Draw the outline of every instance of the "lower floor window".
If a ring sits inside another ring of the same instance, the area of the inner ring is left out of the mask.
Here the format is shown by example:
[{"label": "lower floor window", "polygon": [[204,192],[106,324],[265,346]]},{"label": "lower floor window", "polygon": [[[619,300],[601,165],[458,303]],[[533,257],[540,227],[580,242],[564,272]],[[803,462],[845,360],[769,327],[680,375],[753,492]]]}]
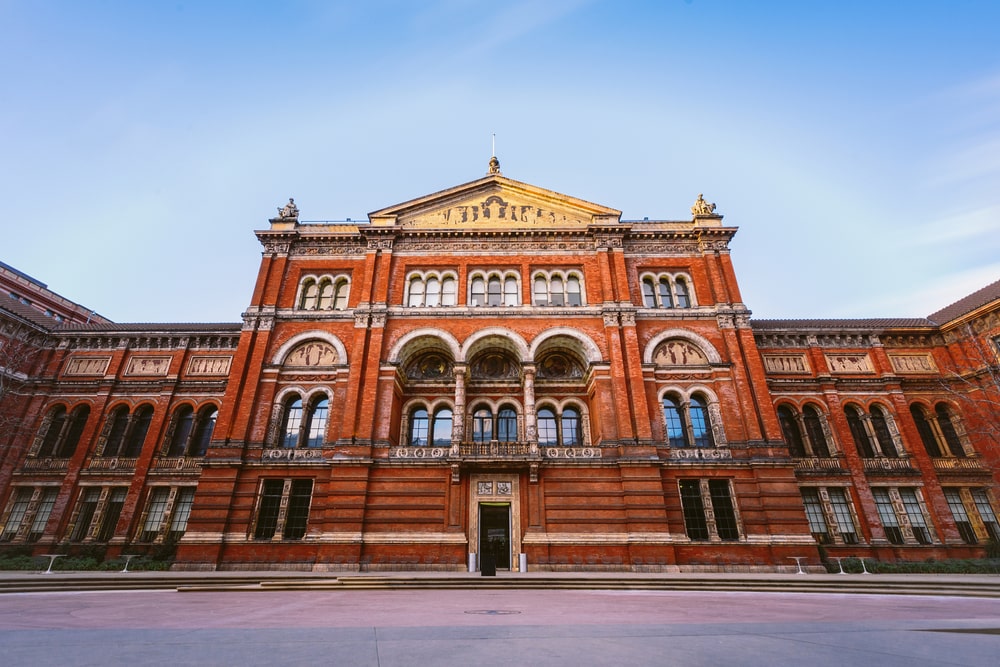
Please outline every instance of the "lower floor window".
[{"label": "lower floor window", "polygon": [[185,531],[193,502],[195,487],[155,487],[150,490],[139,540],[143,542],[160,542],[166,540],[177,541]]},{"label": "lower floor window", "polygon": [[127,489],[123,487],[87,487],[82,489],[74,516],[71,522],[70,541],[78,541],[92,540],[102,542],[106,542],[112,539],[125,502]]},{"label": "lower floor window", "polygon": [[43,534],[57,496],[58,489],[51,487],[20,487],[12,494],[11,499],[4,516],[3,530],[0,534],[0,541],[24,541],[33,542],[38,540]]},{"label": "lower floor window", "polygon": [[[944,488],[944,494],[950,508],[960,535],[966,544],[977,544],[982,540],[1000,540],[1000,526],[986,490],[979,488],[968,489],[964,488]],[[974,514],[978,514],[979,521],[974,523]]]},{"label": "lower floor window", "polygon": [[[922,544],[928,544],[932,542],[929,528],[924,516],[924,511],[916,489],[910,488],[872,488],[872,494],[888,541],[893,544],[902,544],[915,541]],[[910,540],[907,534],[907,526],[914,537]]]},{"label": "lower floor window", "polygon": [[[688,479],[679,481],[679,487],[686,532],[689,538],[693,540],[718,539],[726,541],[738,540],[740,536],[738,523],[729,480],[722,479],[704,480],[694,480]],[[711,513],[706,511],[706,507],[711,507]]]},{"label": "lower floor window", "polygon": [[262,483],[254,535],[254,539],[269,540],[278,535],[287,540],[295,540],[302,539],[306,533],[313,485],[313,479],[266,479]]}]

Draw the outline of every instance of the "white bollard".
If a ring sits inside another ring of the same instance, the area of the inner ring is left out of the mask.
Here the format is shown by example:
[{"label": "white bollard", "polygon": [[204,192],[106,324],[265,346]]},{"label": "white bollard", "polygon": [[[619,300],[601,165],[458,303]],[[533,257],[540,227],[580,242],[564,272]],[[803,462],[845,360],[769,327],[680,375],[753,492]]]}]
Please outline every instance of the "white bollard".
[{"label": "white bollard", "polygon": [[469,553],[468,556],[468,571],[473,574],[477,569],[476,565],[477,557],[477,553]]},{"label": "white bollard", "polygon": [[526,553],[519,553],[519,571],[523,573],[527,573],[527,557]]}]

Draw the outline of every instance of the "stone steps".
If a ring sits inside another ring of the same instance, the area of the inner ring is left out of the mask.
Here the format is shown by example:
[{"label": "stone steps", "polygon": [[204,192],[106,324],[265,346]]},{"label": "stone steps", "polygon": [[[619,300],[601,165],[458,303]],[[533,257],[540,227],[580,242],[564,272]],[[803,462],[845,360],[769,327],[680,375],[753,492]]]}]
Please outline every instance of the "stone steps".
[{"label": "stone steps", "polygon": [[546,574],[507,574],[489,578],[466,573],[404,573],[381,575],[255,572],[183,572],[161,573],[130,572],[126,573],[36,573],[0,574],[0,593],[137,590],[175,590],[183,592],[234,591],[457,589],[566,589],[680,591],[735,591],[963,596],[1000,598],[1000,577],[981,575],[708,575],[689,576],[674,574],[654,575],[582,573]]}]

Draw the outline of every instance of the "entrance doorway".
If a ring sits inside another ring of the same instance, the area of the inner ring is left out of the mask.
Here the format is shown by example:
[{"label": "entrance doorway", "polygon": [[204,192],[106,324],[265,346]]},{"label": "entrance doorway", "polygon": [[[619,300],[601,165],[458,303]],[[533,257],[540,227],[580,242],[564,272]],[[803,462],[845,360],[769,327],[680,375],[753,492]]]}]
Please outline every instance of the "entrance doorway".
[{"label": "entrance doorway", "polygon": [[510,503],[479,503],[479,553],[481,558],[491,553],[497,569],[511,569],[510,518]]}]

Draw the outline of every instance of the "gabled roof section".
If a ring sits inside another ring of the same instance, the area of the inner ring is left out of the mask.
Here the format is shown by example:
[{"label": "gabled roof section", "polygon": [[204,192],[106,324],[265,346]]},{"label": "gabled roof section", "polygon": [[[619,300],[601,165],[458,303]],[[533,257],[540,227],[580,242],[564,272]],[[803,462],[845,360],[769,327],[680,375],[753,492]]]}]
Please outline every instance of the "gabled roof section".
[{"label": "gabled roof section", "polygon": [[983,288],[928,316],[928,318],[936,323],[943,325],[980,308],[1000,298],[1000,279]]},{"label": "gabled roof section", "polygon": [[498,172],[489,174],[483,178],[370,213],[369,220],[373,226],[398,226],[402,228],[459,230],[464,229],[525,229],[584,228],[592,224],[616,224],[620,221],[621,211],[507,178]]}]

